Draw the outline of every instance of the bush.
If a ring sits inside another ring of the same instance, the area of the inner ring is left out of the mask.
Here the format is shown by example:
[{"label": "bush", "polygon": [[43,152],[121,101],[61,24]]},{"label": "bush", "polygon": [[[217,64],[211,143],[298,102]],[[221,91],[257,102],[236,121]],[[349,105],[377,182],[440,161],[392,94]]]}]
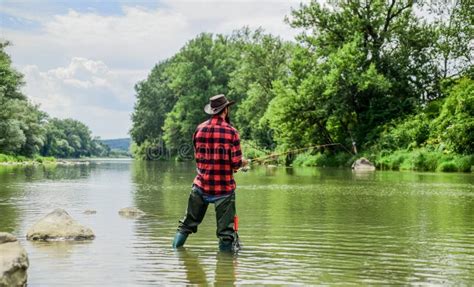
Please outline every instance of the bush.
[{"label": "bush", "polygon": [[458,171],[458,168],[455,162],[451,160],[452,161],[443,162],[438,166],[437,171],[448,172],[454,172]]},{"label": "bush", "polygon": [[19,162],[24,162],[29,160],[27,157],[23,156],[16,156],[16,161]]},{"label": "bush", "polygon": [[454,163],[456,164],[458,171],[463,172],[469,172],[473,171],[472,168],[474,164],[474,156],[459,156],[461,157],[457,157],[454,159]]},{"label": "bush", "polygon": [[0,154],[0,162],[11,162],[13,161],[13,157],[8,155],[2,154]]},{"label": "bush", "polygon": [[30,162],[35,161],[39,163],[50,162],[54,162],[57,160],[53,157],[41,157],[43,156],[36,155],[32,158],[26,157],[25,156],[13,155],[0,154],[0,162]]},{"label": "bush", "polygon": [[39,163],[51,163],[56,162],[56,159],[53,157],[48,157],[38,156],[39,155],[35,156],[34,160]]},{"label": "bush", "polygon": [[442,154],[438,152],[431,152],[424,150],[420,150],[413,153],[413,158],[412,156],[413,162],[414,170],[423,171],[433,171],[437,169],[438,163],[439,158],[442,157]]},{"label": "bush", "polygon": [[342,152],[334,154],[330,153],[322,153],[312,154],[309,152],[298,154],[292,164],[294,166],[306,166],[329,167],[338,167],[349,166],[352,161],[352,154]]},{"label": "bush", "polygon": [[401,150],[395,151],[392,153],[381,155],[375,158],[375,163],[378,169],[401,170],[432,171],[440,171],[453,172],[458,171],[463,172],[467,172],[471,171],[471,167],[474,163],[474,156],[464,156],[456,154],[449,154],[438,151],[429,150],[426,148],[422,148],[411,151]]},{"label": "bush", "polygon": [[408,156],[408,152],[404,151],[395,151],[395,152],[385,155],[379,155],[381,156],[375,158],[375,163],[378,168],[384,170],[388,169],[389,170],[400,170],[401,165],[403,164]]},{"label": "bush", "polygon": [[439,116],[432,124],[432,130],[436,131],[435,136],[439,142],[444,142],[450,150],[462,154],[474,154],[474,80],[465,78],[460,80],[449,90],[449,94],[443,105]]},{"label": "bush", "polygon": [[414,149],[423,145],[429,137],[430,131],[429,125],[431,120],[425,113],[420,113],[400,120],[396,120],[382,127],[383,130],[380,134],[377,141],[371,146],[371,149],[380,151],[384,150],[389,151],[393,151],[402,148]]},{"label": "bush", "polygon": [[267,151],[263,148],[256,144],[256,142],[251,140],[242,140],[241,143],[241,147],[243,155],[247,158],[252,159],[257,158],[264,157],[270,154],[270,151]]}]

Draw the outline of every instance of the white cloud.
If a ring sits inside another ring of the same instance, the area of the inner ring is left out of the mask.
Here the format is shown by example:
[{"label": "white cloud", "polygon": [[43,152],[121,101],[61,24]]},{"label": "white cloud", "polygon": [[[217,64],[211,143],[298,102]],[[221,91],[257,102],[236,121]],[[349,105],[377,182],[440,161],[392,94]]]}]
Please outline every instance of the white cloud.
[{"label": "white cloud", "polygon": [[33,102],[40,105],[42,109],[54,117],[65,118],[71,117],[87,124],[92,130],[94,134],[107,138],[124,136],[130,127],[130,112],[134,102],[133,85],[147,74],[146,70],[125,71],[111,70],[102,62],[76,57],[67,66],[51,69],[43,72],[36,65],[29,65],[21,70],[25,76],[26,86],[24,90]]},{"label": "white cloud", "polygon": [[[14,44],[9,50],[14,62],[25,74],[26,85],[25,92],[47,112],[56,117],[71,117],[81,120],[90,126],[94,133],[104,138],[125,136],[130,126],[130,115],[133,107],[134,97],[133,86],[138,80],[143,79],[154,64],[174,54],[189,40],[202,32],[227,33],[245,26],[252,28],[262,27],[267,31],[281,36],[286,39],[292,39],[295,33],[283,20],[290,12],[290,8],[298,6],[299,1],[178,1],[166,0],[154,9],[127,5],[122,7],[122,14],[103,15],[93,9],[82,12],[71,10],[63,14],[45,16],[1,7],[6,14],[9,10],[16,18],[25,18],[33,21],[41,19],[40,26],[32,30],[22,30],[0,27],[2,36]],[[109,123],[110,130],[104,127],[104,123]]]}]

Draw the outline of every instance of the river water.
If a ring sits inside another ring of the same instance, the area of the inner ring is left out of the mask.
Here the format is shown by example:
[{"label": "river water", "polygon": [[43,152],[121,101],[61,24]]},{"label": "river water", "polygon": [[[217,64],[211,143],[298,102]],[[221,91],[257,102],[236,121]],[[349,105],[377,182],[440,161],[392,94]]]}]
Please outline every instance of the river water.
[{"label": "river water", "polygon": [[[28,286],[133,286],[167,284],[391,284],[415,284],[474,285],[474,174],[382,172],[355,174],[349,170],[305,168],[274,168],[258,167],[237,176],[237,209],[240,219],[239,234],[244,248],[236,255],[219,253],[215,229],[215,214],[211,205],[197,234],[190,236],[183,251],[173,251],[171,245],[178,221],[183,215],[194,174],[194,165],[190,163],[115,161],[96,161],[88,166],[62,167],[0,167],[0,231],[10,232],[17,236],[29,254]],[[42,216],[58,207],[66,209],[77,220],[93,229],[97,238],[89,242],[67,243],[62,242],[40,243],[26,241],[25,235],[29,227]],[[129,206],[137,207],[149,215],[138,219],[127,219],[118,215],[118,209]],[[97,210],[95,215],[82,214],[87,209]]]}]

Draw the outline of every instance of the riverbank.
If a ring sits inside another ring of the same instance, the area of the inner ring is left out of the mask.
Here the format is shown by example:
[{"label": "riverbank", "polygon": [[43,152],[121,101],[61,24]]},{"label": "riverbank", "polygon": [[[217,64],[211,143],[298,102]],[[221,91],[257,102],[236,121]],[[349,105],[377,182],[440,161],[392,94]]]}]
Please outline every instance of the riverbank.
[{"label": "riverbank", "polygon": [[56,158],[52,157],[35,156],[30,158],[30,157],[21,156],[17,155],[11,155],[1,154],[0,152],[0,165],[24,165],[45,164],[54,164],[58,162]]},{"label": "riverbank", "polygon": [[432,151],[425,149],[410,150],[412,151],[401,150],[397,150],[393,152],[372,153],[368,152],[355,156],[342,152],[334,154],[319,153],[317,154],[303,153],[296,156],[292,164],[294,166],[340,167],[350,167],[354,160],[362,156],[367,158],[374,163],[378,170],[422,171],[439,172],[474,172],[474,155],[463,155],[451,153],[445,153],[437,151]]},{"label": "riverbank", "polygon": [[16,156],[10,155],[0,154],[0,166],[10,166],[33,165],[59,165],[64,166],[87,165],[102,160],[111,161],[120,160],[134,160],[130,157],[92,157],[70,158],[65,159],[59,158],[50,157],[36,156],[31,158],[22,156]]},{"label": "riverbank", "polygon": [[[254,164],[271,165],[284,165],[296,167],[327,167],[350,168],[357,159],[364,157],[372,161],[378,170],[411,171],[446,172],[474,172],[474,155],[464,155],[451,152],[445,152],[427,148],[419,148],[410,150],[402,149],[391,151],[367,151],[354,155],[346,151],[332,152],[317,152],[313,149],[306,152],[295,154],[266,150],[258,146],[255,142],[247,140],[242,140],[241,144],[244,156],[249,159],[254,160]],[[161,160],[180,161],[190,160],[184,159],[178,156],[174,156],[167,159],[161,158]]]},{"label": "riverbank", "polygon": [[[0,167],[0,230],[9,232],[18,237],[29,255],[28,286],[142,286],[147,284],[164,285],[333,285],[337,284],[356,285],[414,285],[418,284],[449,285],[467,285],[474,280],[469,264],[474,261],[472,231],[474,227],[474,202],[471,197],[474,174],[453,173],[381,172],[361,174],[352,173],[349,169],[317,168],[268,168],[256,165],[249,173],[236,174],[237,188],[237,211],[241,222],[239,234],[245,249],[236,256],[219,253],[213,209],[207,213],[197,234],[190,235],[182,251],[171,249],[171,241],[176,231],[176,224],[187,204],[190,183],[196,172],[193,162],[179,163],[168,161],[131,161],[102,163],[92,168],[21,168],[3,173]],[[72,217],[95,232],[96,237],[93,241],[67,242],[26,242],[27,231],[37,220],[56,208],[65,208]],[[126,206],[137,208],[150,215],[133,219],[117,215],[117,209]],[[265,229],[265,242],[260,238]],[[397,271],[387,276],[387,270]]]},{"label": "riverbank", "polygon": [[30,157],[10,155],[0,154],[0,166],[8,166],[31,165],[61,165],[65,166],[80,165],[89,165],[92,160],[102,159],[104,158],[82,158],[66,159],[62,159],[51,157],[35,156],[30,158]]}]

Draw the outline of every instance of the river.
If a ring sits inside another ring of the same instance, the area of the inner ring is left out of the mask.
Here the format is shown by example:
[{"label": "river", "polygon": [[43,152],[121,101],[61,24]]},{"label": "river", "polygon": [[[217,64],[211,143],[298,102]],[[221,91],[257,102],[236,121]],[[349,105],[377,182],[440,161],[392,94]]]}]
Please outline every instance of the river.
[{"label": "river", "polygon": [[[0,167],[0,231],[10,232],[17,236],[29,254],[28,285],[33,286],[131,286],[167,284],[404,284],[474,285],[474,175],[455,173],[382,172],[355,174],[349,170],[337,169],[256,167],[248,172],[237,175],[237,209],[240,220],[239,233],[243,248],[237,255],[219,254],[215,229],[215,214],[212,205],[197,233],[189,237],[184,250],[175,251],[170,247],[178,221],[183,215],[194,174],[194,163],[141,162],[124,160],[105,160],[82,166],[66,167]],[[75,219],[94,230],[97,239],[89,242],[66,243],[62,242],[42,243],[26,241],[25,235],[29,227],[43,215],[58,207],[66,209]],[[118,215],[118,209],[130,206],[137,207],[149,215],[138,219],[127,219]],[[88,209],[97,210],[96,214],[87,215],[82,212]]]}]

